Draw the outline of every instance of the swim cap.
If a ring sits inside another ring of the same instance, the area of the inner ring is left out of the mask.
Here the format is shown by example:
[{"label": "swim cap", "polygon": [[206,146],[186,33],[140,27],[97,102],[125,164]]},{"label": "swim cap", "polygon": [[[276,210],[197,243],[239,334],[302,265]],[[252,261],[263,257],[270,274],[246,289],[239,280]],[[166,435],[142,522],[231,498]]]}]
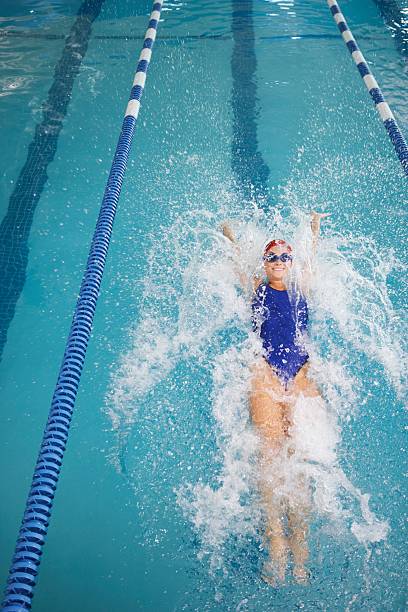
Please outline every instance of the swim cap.
[{"label": "swim cap", "polygon": [[277,246],[284,247],[286,248],[288,252],[292,252],[292,248],[285,240],[281,239],[275,240],[270,241],[265,247],[264,251],[264,255],[272,248]]}]

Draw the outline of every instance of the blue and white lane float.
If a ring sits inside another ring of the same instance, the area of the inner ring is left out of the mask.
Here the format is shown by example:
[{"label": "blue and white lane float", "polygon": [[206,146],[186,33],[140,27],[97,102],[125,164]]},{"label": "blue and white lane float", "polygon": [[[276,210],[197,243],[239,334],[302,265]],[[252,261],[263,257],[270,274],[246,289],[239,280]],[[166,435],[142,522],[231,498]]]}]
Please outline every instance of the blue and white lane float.
[{"label": "blue and white lane float", "polygon": [[8,612],[19,612],[30,609],[43,548],[51,515],[53,501],[68,437],[69,429],[91,329],[112,231],[113,223],[119,198],[143,91],[162,6],[163,0],[155,0],[148,25],[120,135],[101,206],[75,310],[67,343],[37,461],[32,482],[9,573],[2,609]]},{"label": "blue and white lane float", "polygon": [[399,159],[406,174],[408,175],[408,147],[392,112],[384,97],[380,88],[369,68],[344,17],[336,0],[327,0],[327,3],[344,41],[374,102],[382,121],[394,146]]}]

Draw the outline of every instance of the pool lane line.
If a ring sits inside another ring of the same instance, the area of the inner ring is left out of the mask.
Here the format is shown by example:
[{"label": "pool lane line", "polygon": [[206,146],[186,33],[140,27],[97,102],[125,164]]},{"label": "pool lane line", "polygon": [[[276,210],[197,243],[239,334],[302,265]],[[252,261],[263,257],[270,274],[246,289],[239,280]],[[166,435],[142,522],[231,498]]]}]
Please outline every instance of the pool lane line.
[{"label": "pool lane line", "polygon": [[257,134],[259,113],[258,106],[256,75],[257,63],[255,49],[255,37],[253,21],[253,0],[232,0],[232,20],[233,48],[231,60],[232,86],[231,103],[233,114],[232,126],[231,159],[231,166],[237,182],[239,196],[250,206],[255,201],[260,208],[267,209],[269,196],[268,181],[270,171],[258,147],[258,138]]},{"label": "pool lane line", "polygon": [[327,3],[344,41],[375,104],[377,110],[391,140],[406,175],[408,175],[408,146],[391,110],[384,98],[383,94],[378,84],[370,70],[342,13],[336,0],[327,0]]},{"label": "pool lane line", "polygon": [[16,305],[25,284],[29,250],[28,241],[35,211],[48,177],[47,170],[49,165],[53,160],[57,149],[59,137],[71,97],[74,82],[88,47],[93,23],[100,13],[104,0],[84,0],[78,10],[76,19],[72,26],[59,60],[55,68],[53,81],[42,109],[43,114],[41,123],[36,125],[33,139],[29,145],[26,160],[15,183],[13,191],[10,197],[7,212],[0,225],[0,361],[7,339],[7,332],[15,313]]},{"label": "pool lane line", "polygon": [[150,60],[163,0],[155,0],[138,63],[116,150],[104,194],[72,322],[41,445],[11,566],[3,604],[3,611],[14,612],[30,609],[43,548],[51,515],[53,502],[68,437],[69,429],[88,344],[111,236],[114,219],[125,172]]}]

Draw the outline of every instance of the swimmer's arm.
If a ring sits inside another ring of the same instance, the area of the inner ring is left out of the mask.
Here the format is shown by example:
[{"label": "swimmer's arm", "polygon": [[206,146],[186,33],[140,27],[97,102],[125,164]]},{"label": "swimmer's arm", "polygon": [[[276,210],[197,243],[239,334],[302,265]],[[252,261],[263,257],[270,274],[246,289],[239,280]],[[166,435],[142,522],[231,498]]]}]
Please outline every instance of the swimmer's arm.
[{"label": "swimmer's arm", "polygon": [[318,241],[320,233],[321,220],[329,216],[332,213],[319,213],[315,211],[312,211],[310,224],[311,228],[312,234],[311,257],[306,268],[302,271],[302,290],[305,295],[309,295],[311,286],[314,273],[314,261],[316,254]]},{"label": "swimmer's arm", "polygon": [[321,220],[329,216],[332,213],[318,213],[312,210],[310,225],[311,223],[312,237],[312,253],[314,257],[317,249],[318,238],[319,240]]},{"label": "swimmer's arm", "polygon": [[253,276],[251,280],[243,269],[239,265],[239,259],[241,255],[241,252],[236,240],[235,236],[230,226],[226,222],[221,227],[223,235],[231,242],[234,251],[237,257],[235,263],[237,274],[244,291],[247,291],[252,283],[252,289],[255,293],[256,290],[262,282],[262,278],[257,276]]}]

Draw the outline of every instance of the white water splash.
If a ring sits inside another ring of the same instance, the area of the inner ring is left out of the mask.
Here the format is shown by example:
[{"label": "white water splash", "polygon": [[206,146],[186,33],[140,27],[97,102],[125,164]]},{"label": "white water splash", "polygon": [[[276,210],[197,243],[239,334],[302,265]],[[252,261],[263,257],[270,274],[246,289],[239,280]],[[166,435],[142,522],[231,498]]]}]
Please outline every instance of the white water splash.
[{"label": "white water splash", "polygon": [[[258,533],[263,519],[256,493],[258,439],[248,419],[249,368],[258,345],[250,329],[250,306],[239,284],[235,257],[228,242],[216,228],[221,219],[215,215],[190,213],[162,236],[160,246],[169,258],[158,271],[152,258],[150,272],[145,279],[144,304],[140,322],[133,333],[130,347],[112,381],[106,407],[113,426],[120,434],[129,429],[138,417],[138,401],[168,375],[181,359],[192,359],[202,364],[212,375],[211,399],[218,447],[222,460],[216,484],[187,482],[177,492],[178,501],[200,535],[202,555],[209,554],[213,569],[222,566],[223,546],[231,535],[241,538]],[[355,356],[360,353],[366,361],[381,366],[385,375],[397,391],[401,391],[406,370],[399,340],[399,315],[393,308],[387,293],[387,275],[392,266],[401,265],[394,259],[386,258],[387,265],[378,266],[380,247],[361,237],[340,235],[331,230],[329,237],[320,241],[312,298],[310,302],[312,317],[308,350],[311,356],[311,374],[322,389],[325,401],[300,397],[294,410],[290,441],[295,451],[289,461],[283,452],[275,465],[282,477],[281,495],[295,500],[300,478],[306,482],[314,512],[328,522],[349,530],[363,544],[386,538],[388,524],[376,518],[369,508],[369,495],[364,494],[348,480],[339,463],[338,452],[341,447],[341,422],[356,413],[368,383],[364,367]],[[295,208],[290,217],[283,221],[278,212],[268,223],[261,213],[250,221],[241,221],[233,223],[240,245],[240,260],[248,274],[259,272],[262,246],[270,236],[283,236],[294,245],[296,256],[295,277],[303,265],[309,265],[310,233],[305,215]],[[229,330],[239,332],[241,340],[229,348],[222,347],[216,334]]]}]

